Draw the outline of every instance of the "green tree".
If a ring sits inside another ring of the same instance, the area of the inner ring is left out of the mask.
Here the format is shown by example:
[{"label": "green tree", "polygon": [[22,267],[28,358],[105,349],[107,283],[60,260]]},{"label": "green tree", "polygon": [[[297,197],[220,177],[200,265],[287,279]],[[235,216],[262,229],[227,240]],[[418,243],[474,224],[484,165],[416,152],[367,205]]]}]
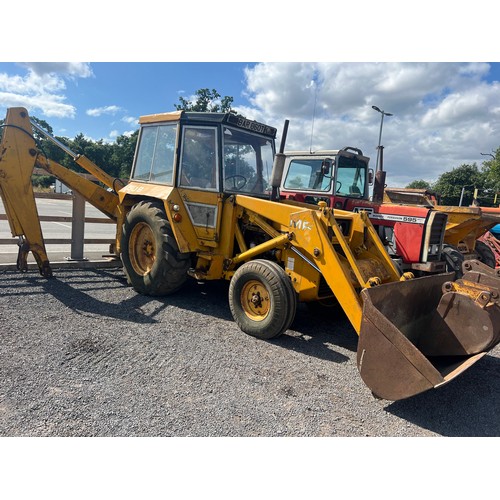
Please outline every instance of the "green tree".
[{"label": "green tree", "polygon": [[196,99],[194,102],[188,100],[183,97],[179,97],[180,104],[174,104],[176,110],[192,111],[199,112],[231,112],[232,110],[231,106],[233,102],[233,97],[225,96],[221,99],[221,95],[214,89],[202,88],[195,92]]},{"label": "green tree", "polygon": [[487,160],[482,163],[482,170],[484,174],[485,179],[485,183],[484,188],[489,192],[490,196],[494,198],[496,193],[500,193],[500,146],[494,153],[490,155],[492,159]]},{"label": "green tree", "polygon": [[112,146],[112,151],[110,160],[110,164],[112,165],[114,170],[120,178],[127,179],[129,178],[134,158],[135,150],[138,137],[138,129],[130,135],[121,135],[117,137],[116,141]]},{"label": "green tree", "polygon": [[406,187],[406,188],[417,189],[431,189],[431,184],[428,182],[424,180],[420,179],[421,180],[415,180],[409,183]]},{"label": "green tree", "polygon": [[464,164],[447,172],[443,173],[432,187],[441,197],[441,205],[447,205],[458,206],[461,198],[462,188],[464,195],[462,201],[462,206],[466,206],[471,205],[473,198],[475,188],[480,191],[484,191],[484,175],[475,163],[472,165]]}]

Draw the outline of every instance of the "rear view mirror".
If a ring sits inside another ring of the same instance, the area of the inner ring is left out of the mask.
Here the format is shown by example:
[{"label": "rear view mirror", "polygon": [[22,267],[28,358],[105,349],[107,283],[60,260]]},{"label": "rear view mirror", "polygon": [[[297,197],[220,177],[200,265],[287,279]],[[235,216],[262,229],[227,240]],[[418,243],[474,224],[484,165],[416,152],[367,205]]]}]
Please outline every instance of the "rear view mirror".
[{"label": "rear view mirror", "polygon": [[368,169],[368,182],[370,186],[373,185],[374,179],[374,173],[372,168]]},{"label": "rear view mirror", "polygon": [[329,175],[333,168],[333,160],[329,158],[327,158],[323,160],[321,168],[321,172],[323,176],[325,176]]}]

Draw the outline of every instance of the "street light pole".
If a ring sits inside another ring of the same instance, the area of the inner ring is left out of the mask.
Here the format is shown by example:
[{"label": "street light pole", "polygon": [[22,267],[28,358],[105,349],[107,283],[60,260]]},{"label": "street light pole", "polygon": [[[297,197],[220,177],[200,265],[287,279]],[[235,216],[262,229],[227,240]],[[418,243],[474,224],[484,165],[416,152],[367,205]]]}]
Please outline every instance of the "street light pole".
[{"label": "street light pole", "polygon": [[393,116],[393,114],[391,113],[386,112],[378,107],[374,105],[371,108],[380,113],[381,113],[381,119],[379,132],[379,136],[377,150],[376,172],[380,171],[379,170],[379,163],[381,147],[381,141],[384,116]]},{"label": "street light pole", "polygon": [[385,178],[386,174],[383,170],[383,147],[381,144],[382,129],[383,125],[384,116],[392,116],[392,113],[388,113],[382,110],[376,106],[372,106],[372,108],[381,114],[381,120],[379,134],[379,138],[377,150],[377,157],[375,174],[375,178],[373,187],[372,200],[376,203],[382,203],[384,194],[385,184]]}]

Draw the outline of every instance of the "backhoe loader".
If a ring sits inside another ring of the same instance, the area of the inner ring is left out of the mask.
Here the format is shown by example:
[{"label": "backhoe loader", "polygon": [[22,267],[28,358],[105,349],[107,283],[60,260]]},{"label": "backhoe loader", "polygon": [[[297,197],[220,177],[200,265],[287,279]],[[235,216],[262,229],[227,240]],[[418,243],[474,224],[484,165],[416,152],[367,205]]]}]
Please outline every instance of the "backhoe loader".
[{"label": "backhoe loader", "polygon": [[418,278],[409,273],[401,274],[386,251],[365,210],[355,213],[329,207],[323,202],[313,205],[279,199],[278,192],[284,165],[283,148],[289,121],[285,122],[279,153],[275,153],[276,128],[233,114],[186,112],[182,111],[143,116],[129,183],[121,185],[90,161],[66,148],[68,154],[114,193],[87,180],[46,157],[33,138],[33,127],[56,143],[60,142],[33,124],[25,108],[9,108],[0,148],[0,189],[13,235],[20,238],[19,266],[22,271],[27,252],[33,252],[43,277],[51,274],[29,178],[34,167],[45,169],[117,222],[115,248],[130,286],[143,295],[163,296],[176,292],[190,276],[200,280],[229,280],[229,306],[234,319],[243,332],[261,339],[275,338],[290,328],[299,302],[335,299],[345,312],[358,336],[357,365],[362,379],[375,396],[389,400],[404,399],[445,384],[476,362],[500,342],[499,276],[476,261],[470,261],[462,279],[453,281],[450,273]]}]

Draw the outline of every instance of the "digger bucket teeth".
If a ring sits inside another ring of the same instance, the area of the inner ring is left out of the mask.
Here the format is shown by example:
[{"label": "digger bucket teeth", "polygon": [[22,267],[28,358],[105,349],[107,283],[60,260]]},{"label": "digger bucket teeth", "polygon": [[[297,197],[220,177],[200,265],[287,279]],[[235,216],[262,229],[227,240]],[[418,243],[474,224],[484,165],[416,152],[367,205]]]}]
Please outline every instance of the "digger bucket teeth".
[{"label": "digger bucket teeth", "polygon": [[444,274],[387,284],[362,291],[363,313],[358,345],[357,360],[358,369],[363,380],[376,396],[393,401],[407,398],[446,383],[468,368],[500,342],[500,310],[498,299],[494,299],[495,289],[484,284],[478,285],[464,279],[457,283],[449,280],[454,274]]}]

